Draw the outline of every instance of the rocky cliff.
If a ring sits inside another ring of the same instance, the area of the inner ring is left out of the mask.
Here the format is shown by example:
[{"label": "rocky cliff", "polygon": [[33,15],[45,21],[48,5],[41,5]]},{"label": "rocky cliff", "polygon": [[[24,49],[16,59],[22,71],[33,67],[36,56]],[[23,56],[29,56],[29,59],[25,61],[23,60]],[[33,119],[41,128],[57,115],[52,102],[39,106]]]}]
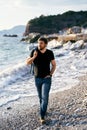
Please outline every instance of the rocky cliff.
[{"label": "rocky cliff", "polygon": [[28,35],[30,33],[36,33],[47,34],[58,33],[59,31],[60,30],[61,30],[72,27],[72,26],[76,26],[87,27],[87,11],[81,11],[77,12],[71,11],[67,11],[69,12],[66,12],[60,15],[61,14],[56,15],[52,15],[48,16],[41,15],[40,17],[32,19],[33,20],[28,21],[27,26],[26,24],[26,29],[24,35]]}]

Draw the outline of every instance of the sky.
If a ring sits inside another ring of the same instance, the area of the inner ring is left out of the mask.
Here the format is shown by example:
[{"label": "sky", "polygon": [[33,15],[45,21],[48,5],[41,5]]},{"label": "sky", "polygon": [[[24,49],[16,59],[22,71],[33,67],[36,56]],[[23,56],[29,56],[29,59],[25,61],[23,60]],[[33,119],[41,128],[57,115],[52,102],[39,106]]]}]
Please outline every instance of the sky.
[{"label": "sky", "polygon": [[34,18],[37,17],[38,17],[43,14],[44,15],[52,15],[61,14],[67,11],[72,10],[74,11],[87,10],[87,0],[0,0],[0,30],[7,29],[9,29],[15,26],[20,25],[26,25],[29,20]]}]

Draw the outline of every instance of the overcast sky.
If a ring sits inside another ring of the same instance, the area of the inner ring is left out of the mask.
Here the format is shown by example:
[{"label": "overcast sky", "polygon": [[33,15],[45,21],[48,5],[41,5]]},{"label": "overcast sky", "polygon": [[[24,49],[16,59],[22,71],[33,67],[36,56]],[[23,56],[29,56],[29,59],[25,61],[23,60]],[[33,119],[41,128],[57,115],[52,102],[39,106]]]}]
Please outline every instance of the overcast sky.
[{"label": "overcast sky", "polygon": [[5,29],[11,28],[12,27],[16,25],[26,25],[27,21],[35,17],[37,17],[41,15],[42,14],[46,15],[59,14],[66,12],[64,11],[72,10],[74,11],[87,10],[87,0],[0,0],[0,30]]}]

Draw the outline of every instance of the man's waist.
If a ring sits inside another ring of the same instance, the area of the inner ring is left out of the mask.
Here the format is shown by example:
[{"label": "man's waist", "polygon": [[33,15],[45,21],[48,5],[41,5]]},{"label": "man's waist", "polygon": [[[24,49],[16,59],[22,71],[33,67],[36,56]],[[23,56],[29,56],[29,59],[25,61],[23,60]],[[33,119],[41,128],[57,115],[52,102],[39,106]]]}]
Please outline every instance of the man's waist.
[{"label": "man's waist", "polygon": [[50,73],[49,73],[45,75],[37,75],[34,77],[38,78],[42,78],[51,77]]}]

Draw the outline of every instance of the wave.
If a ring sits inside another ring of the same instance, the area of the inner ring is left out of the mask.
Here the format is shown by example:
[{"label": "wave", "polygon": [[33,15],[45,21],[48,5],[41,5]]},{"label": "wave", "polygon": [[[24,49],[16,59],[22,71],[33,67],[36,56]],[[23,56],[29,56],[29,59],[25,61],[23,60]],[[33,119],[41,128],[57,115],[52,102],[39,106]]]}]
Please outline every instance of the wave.
[{"label": "wave", "polygon": [[0,73],[0,88],[5,87],[12,84],[17,82],[17,80],[22,80],[20,81],[27,79],[25,78],[29,78],[32,74],[30,73],[31,67],[30,65],[26,65],[25,63],[18,63],[17,65],[11,66],[3,71],[1,72]]},{"label": "wave", "polygon": [[21,98],[20,95],[14,95],[16,96],[12,96],[7,98],[8,97],[4,97],[2,98],[4,99],[0,98],[0,107],[1,107],[8,104],[9,103],[16,101]]}]

